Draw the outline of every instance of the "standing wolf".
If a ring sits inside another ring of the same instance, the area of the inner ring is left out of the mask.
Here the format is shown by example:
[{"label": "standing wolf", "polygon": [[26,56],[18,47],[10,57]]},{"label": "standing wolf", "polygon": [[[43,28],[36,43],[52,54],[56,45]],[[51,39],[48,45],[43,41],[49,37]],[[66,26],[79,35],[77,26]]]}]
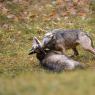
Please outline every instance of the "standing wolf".
[{"label": "standing wolf", "polygon": [[64,55],[60,53],[60,54],[53,50],[54,51],[48,50],[44,50],[41,45],[40,41],[36,38],[34,38],[32,48],[29,54],[29,55],[32,54],[36,53],[36,56],[38,60],[39,60],[41,65],[45,68],[56,72],[59,72],[63,70],[72,70],[78,67],[83,69],[84,67],[84,65],[78,62],[71,59]]},{"label": "standing wolf", "polygon": [[78,45],[80,45],[86,50],[94,54],[95,56],[95,49],[93,48],[93,44],[91,38],[87,35],[88,34],[80,30],[68,30],[58,29],[54,29],[53,31],[46,33],[43,39],[42,47],[45,48],[49,48],[47,49],[53,50],[60,51],[64,54],[67,49],[72,49],[74,53],[73,55],[77,56],[78,55],[79,55],[77,48]]}]

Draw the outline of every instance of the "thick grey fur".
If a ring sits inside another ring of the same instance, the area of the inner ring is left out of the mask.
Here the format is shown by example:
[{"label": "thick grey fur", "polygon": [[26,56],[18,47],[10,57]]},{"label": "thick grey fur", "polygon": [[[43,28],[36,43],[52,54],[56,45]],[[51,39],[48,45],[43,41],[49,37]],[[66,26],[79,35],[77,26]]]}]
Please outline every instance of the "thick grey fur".
[{"label": "thick grey fur", "polygon": [[42,45],[38,44],[39,40],[38,42],[36,38],[36,40],[34,39],[31,51],[30,51],[29,55],[32,54],[36,53],[36,56],[40,63],[43,67],[52,71],[59,72],[65,70],[73,70],[78,67],[80,68],[84,68],[84,65],[82,64],[81,63],[69,58],[61,53],[62,52],[59,53],[53,50],[45,50],[40,46]]},{"label": "thick grey fur", "polygon": [[79,55],[77,48],[78,45],[81,45],[84,49],[85,50],[90,52],[94,54],[95,56],[95,49],[93,47],[92,39],[89,37],[87,33],[80,30],[67,30],[59,29],[55,29],[51,31],[45,34],[45,35],[42,42],[42,46],[45,50],[47,48],[51,50],[54,50],[62,52],[64,55],[65,53],[65,51],[69,49],[72,49],[74,53],[73,55],[77,56],[78,55]]}]

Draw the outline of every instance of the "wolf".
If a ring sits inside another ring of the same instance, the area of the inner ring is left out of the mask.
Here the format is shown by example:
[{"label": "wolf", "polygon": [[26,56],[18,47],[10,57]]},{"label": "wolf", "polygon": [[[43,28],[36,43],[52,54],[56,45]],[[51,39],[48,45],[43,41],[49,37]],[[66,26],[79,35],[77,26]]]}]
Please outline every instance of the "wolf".
[{"label": "wolf", "polygon": [[93,48],[93,44],[92,40],[87,33],[80,30],[67,30],[59,29],[55,29],[45,34],[45,36],[43,38],[42,42],[42,46],[45,50],[45,48],[52,50],[61,51],[64,55],[66,51],[66,50],[71,49],[73,50],[74,54],[71,56],[75,56],[79,55],[79,53],[77,49],[77,46],[80,45],[82,46],[84,50],[88,51],[95,55],[95,49]]},{"label": "wolf", "polygon": [[36,38],[34,38],[32,48],[29,54],[29,55],[37,53],[36,54],[36,56],[39,61],[41,65],[42,66],[46,69],[56,72],[60,72],[64,70],[73,70],[78,67],[83,69],[84,67],[84,65],[79,62],[76,61],[71,59],[64,55],[60,53],[55,52],[57,51],[51,50],[45,50],[43,49],[41,44],[39,40]]}]

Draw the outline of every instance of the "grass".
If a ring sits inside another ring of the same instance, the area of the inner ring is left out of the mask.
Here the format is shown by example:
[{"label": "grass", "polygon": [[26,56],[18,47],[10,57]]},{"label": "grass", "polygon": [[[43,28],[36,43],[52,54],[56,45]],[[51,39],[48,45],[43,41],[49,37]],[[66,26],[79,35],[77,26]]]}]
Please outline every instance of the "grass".
[{"label": "grass", "polygon": [[[37,10],[38,13],[35,13],[30,16],[29,19],[18,19],[21,17],[18,17],[27,6],[27,4],[18,6],[18,4],[15,4],[15,6],[11,5],[14,4],[8,1],[8,5],[5,0],[4,5],[10,10],[9,13],[11,14],[15,14],[15,16],[19,18],[16,19],[12,18],[8,18],[7,15],[0,12],[0,63],[0,95],[56,95],[94,95],[95,91],[94,92],[95,86],[95,58],[91,53],[84,51],[81,47],[77,47],[80,53],[80,55],[74,59],[76,60],[86,64],[90,67],[84,70],[78,70],[69,72],[55,73],[45,70],[39,66],[37,59],[36,60],[35,55],[31,56],[28,55],[29,50],[31,47],[33,37],[36,36],[41,40],[42,39],[44,34],[45,34],[45,30],[48,30],[56,28],[73,29],[82,29],[88,33],[89,33],[93,40],[95,47],[95,17],[94,13],[88,15],[84,18],[79,16],[74,17],[72,16],[65,17],[67,18],[60,17],[61,20],[52,19],[48,20],[44,19],[39,13]],[[55,8],[50,5],[46,5],[48,6],[43,7],[43,12],[47,13],[47,14],[52,11],[50,10]],[[29,8],[28,12],[33,11],[32,8],[32,4]],[[36,14],[39,14],[39,17],[35,17]],[[67,53],[71,54],[71,50]],[[93,11],[94,9],[94,2],[93,4]],[[37,4],[36,0],[34,3],[36,2]]]},{"label": "grass", "polygon": [[42,71],[28,72],[30,71],[22,73],[21,73],[15,77],[11,77],[7,76],[7,78],[4,76],[3,75],[0,79],[0,84],[1,86],[0,91],[0,95],[32,95],[30,94],[35,95],[56,95],[54,94],[59,95],[59,94],[74,95],[92,95],[94,94],[95,82],[95,76],[94,71],[90,70],[87,70],[83,71],[79,70],[79,71],[66,72],[62,73],[54,73]]}]

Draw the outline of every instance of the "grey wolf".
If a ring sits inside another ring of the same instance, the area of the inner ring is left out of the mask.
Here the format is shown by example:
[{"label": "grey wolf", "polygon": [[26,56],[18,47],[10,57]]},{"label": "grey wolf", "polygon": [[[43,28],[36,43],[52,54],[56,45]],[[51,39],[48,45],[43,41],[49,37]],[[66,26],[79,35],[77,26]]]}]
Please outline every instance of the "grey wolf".
[{"label": "grey wolf", "polygon": [[95,49],[93,48],[93,44],[92,40],[87,33],[80,30],[67,30],[59,29],[55,29],[51,31],[45,34],[45,35],[42,42],[42,46],[43,48],[47,48],[51,50],[61,51],[64,55],[66,51],[66,50],[71,49],[72,49],[74,53],[73,55],[75,56],[79,55],[79,53],[77,49],[77,46],[80,45],[84,48],[83,49],[92,53],[95,55]]}]

